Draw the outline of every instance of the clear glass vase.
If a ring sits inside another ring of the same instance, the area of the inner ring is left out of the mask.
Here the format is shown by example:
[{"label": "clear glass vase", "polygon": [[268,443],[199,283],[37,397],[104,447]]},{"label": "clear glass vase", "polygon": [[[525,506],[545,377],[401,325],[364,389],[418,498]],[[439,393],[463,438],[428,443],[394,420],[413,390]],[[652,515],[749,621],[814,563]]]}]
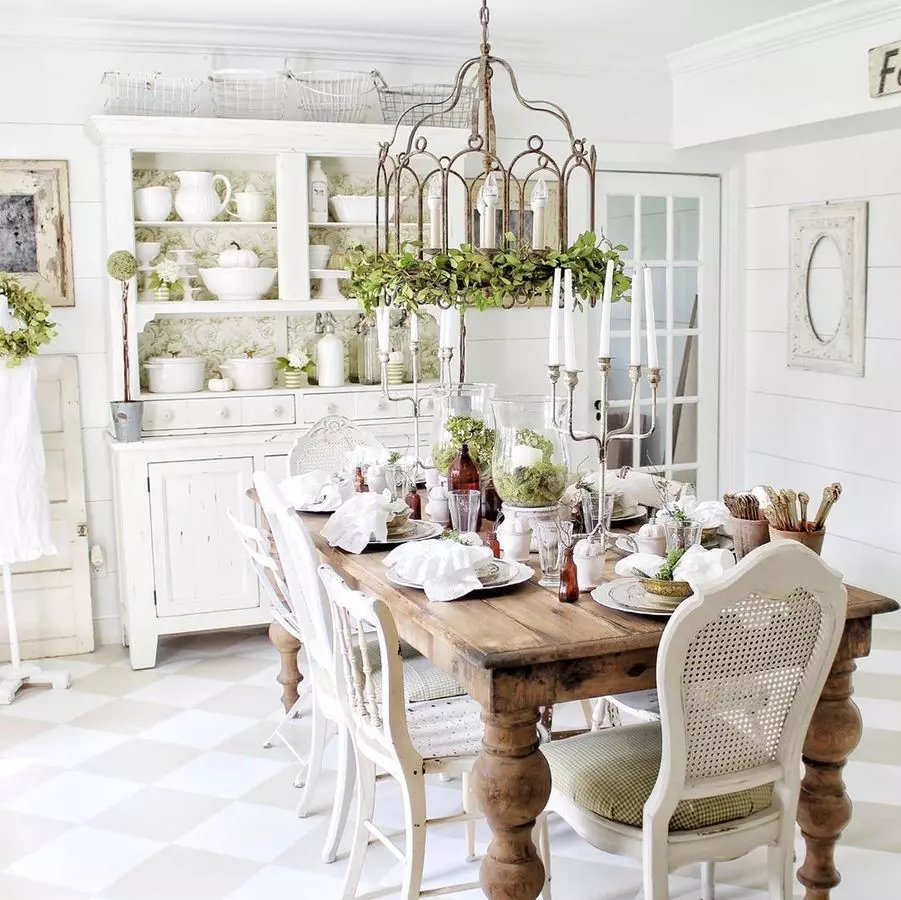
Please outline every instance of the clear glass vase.
[{"label": "clear glass vase", "polygon": [[492,384],[463,383],[437,386],[433,390],[433,431],[431,449],[433,464],[441,474],[446,475],[449,466],[460,452],[462,443],[467,443],[470,455],[479,469],[481,475],[486,475],[490,470],[494,436],[490,404],[495,388]]},{"label": "clear glass vase", "polygon": [[567,400],[553,402],[547,397],[511,397],[492,400],[496,433],[492,463],[492,475],[495,489],[505,503],[517,507],[538,508],[556,505],[566,488],[568,477],[568,460],[566,443],[554,422],[566,422]]}]

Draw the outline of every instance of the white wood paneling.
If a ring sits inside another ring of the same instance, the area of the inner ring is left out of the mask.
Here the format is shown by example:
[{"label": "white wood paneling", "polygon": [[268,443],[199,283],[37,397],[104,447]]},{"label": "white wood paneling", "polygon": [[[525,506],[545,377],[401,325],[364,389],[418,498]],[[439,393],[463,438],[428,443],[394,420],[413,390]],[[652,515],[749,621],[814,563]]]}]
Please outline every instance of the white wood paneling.
[{"label": "white wood paneling", "polygon": [[747,269],[787,269],[789,264],[788,232],[789,228],[788,206],[764,207],[753,207],[749,205],[746,214],[746,230],[745,263]]},{"label": "white wood paneling", "polygon": [[789,282],[787,269],[750,269],[745,272],[745,312],[747,331],[787,332],[788,312]]},{"label": "white wood paneling", "polygon": [[230,525],[227,514],[229,510],[245,521],[254,520],[254,506],[244,493],[252,486],[253,458],[246,457],[226,460],[191,460],[155,463],[149,466],[151,524],[157,615],[161,617],[255,608],[259,606],[259,587],[255,577],[245,564],[238,539]]}]

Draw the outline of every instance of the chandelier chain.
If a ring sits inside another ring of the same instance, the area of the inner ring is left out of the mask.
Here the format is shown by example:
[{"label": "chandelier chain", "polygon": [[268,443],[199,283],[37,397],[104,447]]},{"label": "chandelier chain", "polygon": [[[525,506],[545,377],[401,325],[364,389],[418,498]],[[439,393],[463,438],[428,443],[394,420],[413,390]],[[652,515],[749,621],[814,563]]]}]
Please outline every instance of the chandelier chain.
[{"label": "chandelier chain", "polygon": [[487,0],[482,0],[482,3],[479,15],[479,19],[482,27],[482,52],[485,56],[490,51],[489,36],[488,30],[490,15]]}]

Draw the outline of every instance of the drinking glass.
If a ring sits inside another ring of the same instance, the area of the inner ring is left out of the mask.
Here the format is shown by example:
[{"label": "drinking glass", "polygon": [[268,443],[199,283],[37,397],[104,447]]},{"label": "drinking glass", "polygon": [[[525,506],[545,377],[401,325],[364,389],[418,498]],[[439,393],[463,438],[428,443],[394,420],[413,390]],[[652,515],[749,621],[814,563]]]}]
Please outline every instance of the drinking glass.
[{"label": "drinking glass", "polygon": [[693,523],[665,522],[664,526],[667,551],[678,549],[687,550],[691,547],[700,543],[703,527],[699,524]]},{"label": "drinking glass", "polygon": [[477,490],[453,490],[448,492],[448,501],[451,524],[452,528],[461,533],[476,531],[481,504],[481,492]]},{"label": "drinking glass", "polygon": [[539,557],[541,572],[541,576],[538,582],[542,586],[558,588],[560,583],[561,543],[558,522],[536,522]]},{"label": "drinking glass", "polygon": [[408,490],[407,486],[409,478],[409,472],[408,467],[398,463],[386,464],[384,467],[384,473],[387,489],[389,490],[392,500],[403,499],[406,497]]},{"label": "drinking glass", "polygon": [[[593,531],[598,524],[599,516],[599,499],[597,495],[587,492],[583,495],[583,520],[586,531]],[[604,506],[603,529],[605,534],[610,531],[612,514],[615,499],[613,493],[608,492],[604,494]]]}]

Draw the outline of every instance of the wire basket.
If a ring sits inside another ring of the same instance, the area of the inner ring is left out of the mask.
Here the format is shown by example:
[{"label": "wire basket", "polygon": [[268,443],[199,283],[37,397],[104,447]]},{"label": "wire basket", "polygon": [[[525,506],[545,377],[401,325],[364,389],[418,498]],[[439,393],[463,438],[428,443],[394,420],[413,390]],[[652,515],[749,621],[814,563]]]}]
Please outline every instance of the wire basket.
[{"label": "wire basket", "polygon": [[251,69],[219,69],[211,72],[209,78],[214,113],[218,118],[284,119],[288,77],[286,73]]},{"label": "wire basket", "polygon": [[[412,125],[429,115],[424,124],[432,126],[453,127],[464,127],[470,125],[473,107],[477,98],[476,87],[463,86],[456,106],[450,109],[448,99],[454,91],[454,85],[418,83],[393,88],[389,87],[380,73],[374,71],[373,76],[380,101],[384,122],[390,124]],[[423,103],[429,104],[404,115],[410,107]]]},{"label": "wire basket", "polygon": [[373,73],[369,72],[335,70],[325,71],[290,72],[290,76],[297,83],[298,107],[304,120],[352,123],[362,122],[366,117],[369,107],[369,94],[373,89]]},{"label": "wire basket", "polygon": [[198,92],[203,82],[192,77],[169,76],[158,73],[128,73],[107,71],[100,81],[109,88],[109,95],[104,106],[106,113],[114,115],[139,115],[186,116],[194,114],[198,107]]}]

